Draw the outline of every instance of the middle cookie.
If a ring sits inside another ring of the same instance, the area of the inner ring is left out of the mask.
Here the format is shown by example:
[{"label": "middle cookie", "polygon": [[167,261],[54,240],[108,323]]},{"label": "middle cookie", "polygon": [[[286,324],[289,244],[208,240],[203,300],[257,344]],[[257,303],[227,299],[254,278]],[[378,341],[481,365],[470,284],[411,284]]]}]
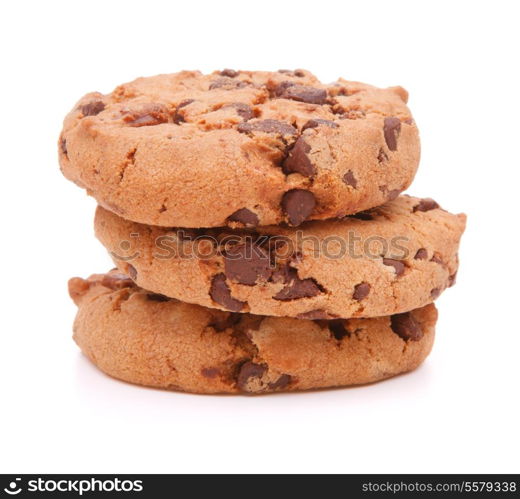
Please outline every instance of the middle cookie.
[{"label": "middle cookie", "polygon": [[466,215],[453,215],[440,208],[434,200],[403,196],[380,207],[338,220],[305,223],[299,228],[279,226],[258,227],[255,231],[225,229],[173,229],[144,225],[128,221],[98,206],[95,221],[96,235],[108,250],[117,266],[143,288],[190,303],[237,312],[247,312],[263,315],[319,319],[386,316],[419,308],[433,301],[454,282],[458,266],[458,245],[465,227]]}]

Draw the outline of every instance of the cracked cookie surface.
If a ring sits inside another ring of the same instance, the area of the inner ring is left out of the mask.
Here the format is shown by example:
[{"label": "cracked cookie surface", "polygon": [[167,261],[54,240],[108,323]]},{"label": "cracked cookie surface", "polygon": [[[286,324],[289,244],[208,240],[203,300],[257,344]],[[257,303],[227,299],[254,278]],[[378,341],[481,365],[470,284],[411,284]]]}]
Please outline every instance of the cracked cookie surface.
[{"label": "cracked cookie surface", "polygon": [[325,85],[307,71],[256,72],[225,70],[207,75],[194,71],[138,79],[119,86],[111,94],[90,93],[83,97],[66,117],[59,142],[60,165],[65,176],[86,189],[104,207],[130,220],[159,226],[202,227],[275,225],[284,222],[296,226],[306,220],[319,220],[342,216],[377,206],[395,197],[410,185],[418,166],[420,151],[418,132],[406,103],[408,93],[400,87],[381,89],[361,83],[342,80]]},{"label": "cracked cookie surface", "polygon": [[111,376],[125,381],[154,387],[198,393],[260,393],[302,390],[369,383],[415,369],[426,357],[432,348],[437,313],[434,305],[394,316],[368,319],[334,320],[304,320],[231,313],[188,304],[146,291],[136,286],[130,278],[116,271],[94,275],[88,279],[74,278],[69,281],[69,293],[79,307],[74,326],[74,339],[86,356],[100,369]]},{"label": "cracked cookie surface", "polygon": [[454,215],[442,209],[435,201],[403,195],[385,205],[338,220],[308,222],[297,228],[275,226],[252,229],[207,229],[201,230],[169,229],[130,222],[100,207],[96,211],[95,233],[122,272],[129,274],[140,287],[191,303],[236,312],[247,312],[263,315],[318,319],[385,316],[416,309],[434,301],[446,288],[454,284],[458,265],[458,249],[466,218],[464,214]]}]

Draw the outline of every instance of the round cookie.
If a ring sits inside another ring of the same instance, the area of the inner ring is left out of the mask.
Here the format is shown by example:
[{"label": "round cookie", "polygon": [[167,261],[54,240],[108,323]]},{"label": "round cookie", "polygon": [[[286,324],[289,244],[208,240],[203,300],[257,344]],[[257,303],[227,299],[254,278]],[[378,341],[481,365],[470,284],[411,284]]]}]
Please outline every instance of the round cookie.
[{"label": "round cookie", "polygon": [[440,208],[433,200],[402,196],[378,208],[338,220],[307,222],[299,228],[277,226],[259,227],[255,230],[235,229],[208,229],[200,230],[172,229],[143,225],[128,221],[100,207],[95,216],[95,234],[109,251],[119,269],[133,278],[140,287],[190,303],[237,312],[247,312],[262,315],[315,319],[326,318],[376,317],[409,311],[430,303],[454,282],[458,266],[458,245],[465,226],[466,215],[453,215]]},{"label": "round cookie", "polygon": [[113,271],[107,274],[91,276],[88,280],[74,278],[69,281],[69,292],[79,308],[74,325],[74,339],[89,359],[107,374],[128,382],[161,388],[199,393],[258,393],[301,390],[369,383],[415,369],[428,355],[432,347],[437,313],[434,305],[391,317],[326,321],[316,321],[237,314],[187,304],[137,288],[128,277]]},{"label": "round cookie", "polygon": [[194,71],[138,79],[117,87],[111,94],[90,93],[83,97],[66,117],[59,142],[60,165],[65,176],[86,189],[104,207],[130,220],[160,226],[193,227],[246,227],[286,223],[296,226],[305,220],[318,220],[347,215],[379,205],[395,197],[409,186],[417,169],[420,153],[418,130],[406,105],[407,93],[401,86],[382,89],[361,83],[342,80],[326,85],[304,70],[269,72],[237,71],[226,70],[207,75]]}]

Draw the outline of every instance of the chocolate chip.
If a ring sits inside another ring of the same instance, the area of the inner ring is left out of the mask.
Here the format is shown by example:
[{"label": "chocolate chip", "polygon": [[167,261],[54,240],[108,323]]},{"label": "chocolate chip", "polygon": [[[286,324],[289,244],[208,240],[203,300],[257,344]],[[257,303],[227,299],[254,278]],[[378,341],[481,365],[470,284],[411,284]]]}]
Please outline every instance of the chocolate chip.
[{"label": "chocolate chip", "polygon": [[246,87],[248,84],[242,81],[227,77],[222,77],[210,83],[209,90],[217,89],[221,89],[228,90]]},{"label": "chocolate chip", "polygon": [[267,371],[267,367],[264,365],[256,364],[250,361],[246,361],[240,368],[237,378],[237,387],[243,391],[247,391],[247,385],[250,380],[256,378],[261,378]]},{"label": "chocolate chip", "polygon": [[341,340],[346,337],[350,337],[351,335],[350,331],[346,327],[346,321],[342,319],[337,319],[329,321],[328,327],[332,334],[336,340]]},{"label": "chocolate chip", "polygon": [[440,265],[444,265],[444,262],[439,254],[440,253],[435,252],[430,260],[432,262],[436,263]]},{"label": "chocolate chip", "polygon": [[365,298],[369,295],[371,288],[370,284],[364,282],[355,286],[353,295],[353,299],[359,301]]},{"label": "chocolate chip", "polygon": [[105,105],[102,101],[98,100],[95,100],[81,106],[80,110],[84,117],[89,116],[93,116],[97,115],[105,109]]},{"label": "chocolate chip", "polygon": [[252,286],[259,280],[267,280],[271,275],[270,260],[268,252],[259,246],[248,240],[245,242],[237,245],[229,249],[224,257],[225,273],[227,278],[238,283]]},{"label": "chocolate chip", "polygon": [[217,332],[221,332],[225,330],[234,326],[239,323],[243,316],[243,314],[232,312],[223,314],[227,314],[223,317],[220,315],[207,325],[212,328]]},{"label": "chocolate chip", "polygon": [[398,197],[401,191],[399,189],[389,190],[387,185],[381,185],[383,186],[379,186],[379,190],[384,194],[388,201],[392,201]]},{"label": "chocolate chip", "polygon": [[230,311],[239,312],[244,307],[245,303],[232,297],[230,290],[226,282],[226,276],[222,272],[213,277],[210,290],[210,296],[214,301]]},{"label": "chocolate chip", "polygon": [[297,130],[291,125],[287,123],[281,121],[270,119],[264,120],[258,120],[258,121],[242,123],[237,126],[237,130],[242,133],[260,132],[277,134],[280,135],[286,135],[293,136],[297,134]]},{"label": "chocolate chip", "polygon": [[265,249],[273,258],[283,252],[283,254],[292,254],[291,259],[292,262],[296,262],[298,257],[301,255],[297,252],[293,253],[293,246],[292,242],[288,236],[280,235],[268,235],[264,234],[259,236],[255,239],[255,243]]},{"label": "chocolate chip", "polygon": [[440,207],[438,203],[434,200],[430,198],[423,198],[418,204],[413,207],[413,211],[414,213],[418,211],[425,212],[435,209],[439,208]]},{"label": "chocolate chip", "polygon": [[352,186],[355,190],[357,187],[357,180],[351,170],[349,170],[344,174],[343,178],[343,182],[347,185]]},{"label": "chocolate chip", "polygon": [[303,126],[301,131],[303,132],[307,129],[312,128],[316,128],[320,126],[326,126],[332,128],[338,128],[339,124],[333,121],[324,119],[320,119],[316,118],[318,119],[312,119],[306,122]]},{"label": "chocolate chip", "polygon": [[419,260],[423,260],[427,259],[428,255],[428,253],[426,249],[424,248],[420,248],[416,253],[414,259]]},{"label": "chocolate chip", "polygon": [[165,302],[170,301],[170,298],[162,294],[154,293],[148,293],[146,296],[148,300],[158,302]]},{"label": "chocolate chip", "polygon": [[279,97],[283,95],[287,89],[288,88],[297,84],[291,81],[284,81],[279,83],[272,89],[272,94],[275,96]]},{"label": "chocolate chip", "polygon": [[381,163],[385,162],[388,160],[388,156],[384,150],[382,149],[384,148],[380,148],[377,159],[378,159],[378,162]]},{"label": "chocolate chip", "polygon": [[441,292],[441,289],[439,288],[433,288],[431,291],[431,297],[432,299],[436,299],[440,296]]},{"label": "chocolate chip", "polygon": [[334,318],[334,316],[332,316],[327,312],[323,310],[319,309],[315,310],[312,310],[307,312],[301,313],[296,316],[298,319],[311,320],[329,320]]},{"label": "chocolate chip", "polygon": [[234,103],[226,105],[222,108],[234,108],[239,116],[243,118],[244,121],[248,121],[249,119],[254,118],[254,112],[252,108],[248,105],[243,103]]},{"label": "chocolate chip", "polygon": [[61,152],[65,155],[67,155],[68,152],[67,149],[66,139],[63,137],[61,137],[59,143]]},{"label": "chocolate chip", "polygon": [[272,382],[268,384],[268,388],[272,390],[280,389],[284,389],[285,388],[289,385],[292,380],[291,376],[286,374],[282,374],[275,382]]},{"label": "chocolate chip", "polygon": [[179,125],[185,122],[185,118],[183,113],[181,113],[178,111],[176,111],[173,115],[172,121],[174,122],[172,123]]},{"label": "chocolate chip", "polygon": [[305,76],[305,72],[304,71],[299,69],[297,70],[296,70],[281,69],[277,71],[280,73],[285,74],[290,76],[303,77]]},{"label": "chocolate chip", "polygon": [[127,264],[127,269],[128,274],[131,278],[131,279],[135,281],[137,277],[137,271],[134,266],[130,265],[132,264]]},{"label": "chocolate chip", "polygon": [[391,266],[394,268],[395,272],[398,277],[402,275],[403,274],[405,270],[405,266],[403,262],[398,260],[386,258],[383,258],[383,264],[387,266]]},{"label": "chocolate chip", "polygon": [[177,105],[177,109],[179,109],[185,107],[194,102],[194,99],[184,99]]},{"label": "chocolate chip", "polygon": [[362,211],[352,215],[349,215],[349,218],[352,218],[365,221],[369,221],[374,219],[372,214],[370,212],[366,211]]},{"label": "chocolate chip", "polygon": [[323,89],[302,85],[296,85],[292,84],[281,88],[281,90],[276,90],[277,95],[282,98],[313,104],[321,105],[326,103],[327,99],[327,92]]},{"label": "chocolate chip", "polygon": [[203,376],[210,379],[216,378],[220,373],[220,369],[212,367],[213,368],[203,368],[201,371],[202,376]]},{"label": "chocolate chip", "polygon": [[120,273],[110,273],[104,275],[101,281],[101,285],[108,288],[113,290],[117,290],[130,287],[134,287],[135,283],[127,275]]},{"label": "chocolate chip", "polygon": [[178,104],[175,112],[173,116],[173,122],[176,124],[180,124],[186,121],[183,113],[179,112],[179,110],[187,106],[193,102],[194,102],[194,99],[185,99]]},{"label": "chocolate chip", "polygon": [[238,76],[239,72],[235,70],[226,68],[218,73],[222,76],[233,78],[237,76]]},{"label": "chocolate chip", "polygon": [[169,114],[165,106],[157,104],[146,105],[141,110],[123,110],[123,120],[127,125],[132,127],[153,126],[169,122]]},{"label": "chocolate chip", "polygon": [[286,270],[285,282],[286,284],[273,298],[280,301],[286,301],[319,295],[323,290],[322,288],[313,278],[299,279],[296,269],[294,269],[287,267]]},{"label": "chocolate chip", "polygon": [[391,328],[393,332],[406,341],[410,340],[413,341],[418,341],[423,337],[423,333],[419,324],[410,313],[403,313],[391,316]]},{"label": "chocolate chip", "polygon": [[315,176],[316,170],[309,157],[308,154],[311,150],[310,145],[305,141],[304,137],[299,137],[292,148],[290,149],[288,157],[284,161],[282,170],[286,174],[295,173],[299,173],[304,176],[309,177]]},{"label": "chocolate chip", "polygon": [[280,283],[280,282],[286,284],[292,281],[296,277],[297,279],[297,270],[289,265],[291,263],[286,263],[281,265],[273,272],[272,276],[271,281],[275,282]]},{"label": "chocolate chip", "polygon": [[397,151],[397,140],[399,136],[401,128],[401,122],[398,118],[394,117],[387,117],[384,121],[384,135],[386,143],[390,151]]},{"label": "chocolate chip", "polygon": [[294,226],[298,226],[310,216],[315,208],[316,202],[314,195],[310,191],[299,189],[293,189],[285,193],[282,198],[281,205],[282,210],[287,217],[290,225]]},{"label": "chocolate chip", "polygon": [[259,225],[259,219],[257,215],[253,212],[246,208],[241,208],[233,213],[227,218],[227,222],[237,222],[242,224],[247,227],[255,227]]}]

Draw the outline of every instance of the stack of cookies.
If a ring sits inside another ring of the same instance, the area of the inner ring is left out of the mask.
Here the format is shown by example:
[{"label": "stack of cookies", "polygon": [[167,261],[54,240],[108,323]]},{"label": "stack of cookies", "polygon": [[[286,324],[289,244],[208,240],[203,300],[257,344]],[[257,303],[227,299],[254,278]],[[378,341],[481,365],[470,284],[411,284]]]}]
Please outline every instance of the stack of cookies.
[{"label": "stack of cookies", "polygon": [[119,86],[111,94],[90,93],[83,97],[66,118],[58,146],[62,173],[98,200],[94,231],[117,265],[109,273],[70,279],[69,290],[78,308],[73,337],[84,353],[106,374],[137,384],[198,393],[258,393],[300,390],[375,382],[416,368],[432,349],[437,313],[433,301],[455,281],[458,265],[458,248],[466,217],[445,212],[434,200],[400,195],[414,179],[420,156],[419,133],[406,103],[408,94],[401,86],[384,89],[342,79],[327,85],[305,70],[264,72],[225,70],[208,75],[190,71],[139,79]]}]

